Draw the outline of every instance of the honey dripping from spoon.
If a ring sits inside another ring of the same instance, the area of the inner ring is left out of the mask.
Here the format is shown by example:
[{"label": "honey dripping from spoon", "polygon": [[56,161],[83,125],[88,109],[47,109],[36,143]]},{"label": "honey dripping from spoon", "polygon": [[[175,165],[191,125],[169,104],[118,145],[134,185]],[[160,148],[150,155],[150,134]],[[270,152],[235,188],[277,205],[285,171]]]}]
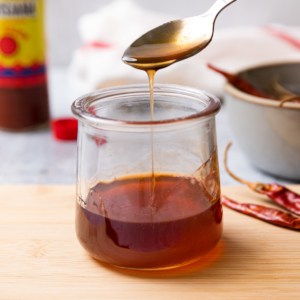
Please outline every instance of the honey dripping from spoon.
[{"label": "honey dripping from spoon", "polygon": [[[217,0],[210,8],[207,12],[201,15],[172,21],[164,24],[149,31],[132,43],[125,51],[122,58],[123,62],[135,68],[145,71],[148,76],[150,95],[150,121],[154,122],[154,79],[157,71],[179,61],[183,60],[196,54],[201,51],[209,44],[213,37],[215,20],[221,11],[227,6],[237,0]],[[151,207],[155,212],[155,163],[154,134],[153,127],[151,127],[151,171],[152,175],[151,188]]]}]

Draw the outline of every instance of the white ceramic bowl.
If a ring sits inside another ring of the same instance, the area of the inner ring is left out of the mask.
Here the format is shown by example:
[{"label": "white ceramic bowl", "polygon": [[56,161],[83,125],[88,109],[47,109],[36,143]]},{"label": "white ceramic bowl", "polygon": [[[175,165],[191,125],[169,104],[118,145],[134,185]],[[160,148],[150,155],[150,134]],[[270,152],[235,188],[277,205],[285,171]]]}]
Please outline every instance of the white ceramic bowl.
[{"label": "white ceramic bowl", "polygon": [[[286,103],[282,109],[278,105],[278,101],[265,98],[256,97],[241,91],[228,82],[225,88],[226,93],[225,100],[229,117],[229,121],[233,132],[236,138],[246,155],[255,166],[263,171],[276,176],[296,181],[300,181],[300,103]],[[273,80],[276,80],[285,86],[300,94],[300,62],[294,62],[260,66],[245,70],[239,73],[242,77],[246,79],[255,86],[267,92]]]}]

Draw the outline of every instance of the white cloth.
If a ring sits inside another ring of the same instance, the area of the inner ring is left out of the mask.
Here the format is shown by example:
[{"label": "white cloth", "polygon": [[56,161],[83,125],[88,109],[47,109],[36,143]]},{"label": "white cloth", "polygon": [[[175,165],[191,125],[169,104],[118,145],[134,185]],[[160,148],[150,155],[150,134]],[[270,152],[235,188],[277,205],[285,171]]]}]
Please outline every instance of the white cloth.
[{"label": "white cloth", "polygon": [[[121,58],[126,48],[137,38],[148,30],[177,17],[164,15],[148,11],[139,7],[131,0],[117,0],[93,13],[83,15],[79,20],[79,31],[83,44],[73,55],[69,70],[69,77],[74,96],[78,96],[102,87],[125,84],[147,82],[146,74],[123,63]],[[172,83],[186,85],[203,89],[220,96],[223,88],[224,78],[210,70],[206,66],[208,62],[228,71],[236,71],[246,67],[263,63],[292,60],[300,61],[300,49],[276,36],[264,27],[255,27],[220,29],[217,24],[213,40],[210,45],[200,53],[193,57],[178,63],[158,72],[156,82]],[[272,27],[289,34],[300,39],[300,28],[289,28],[277,25]],[[101,47],[100,42],[110,46]]]}]

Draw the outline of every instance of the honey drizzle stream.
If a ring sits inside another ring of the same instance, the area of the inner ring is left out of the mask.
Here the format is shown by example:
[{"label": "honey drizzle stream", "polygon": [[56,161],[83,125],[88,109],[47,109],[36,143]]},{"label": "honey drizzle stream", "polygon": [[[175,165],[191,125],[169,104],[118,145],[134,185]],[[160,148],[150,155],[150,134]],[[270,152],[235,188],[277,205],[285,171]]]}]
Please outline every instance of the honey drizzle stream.
[{"label": "honey drizzle stream", "polygon": [[[154,156],[155,158],[154,151],[154,136],[153,127],[151,124],[151,194],[150,205],[154,213],[156,209],[155,200],[155,169]],[[149,83],[150,99],[150,113],[151,121],[154,121],[154,79],[156,72],[155,70],[150,69],[146,71],[148,76]]]}]

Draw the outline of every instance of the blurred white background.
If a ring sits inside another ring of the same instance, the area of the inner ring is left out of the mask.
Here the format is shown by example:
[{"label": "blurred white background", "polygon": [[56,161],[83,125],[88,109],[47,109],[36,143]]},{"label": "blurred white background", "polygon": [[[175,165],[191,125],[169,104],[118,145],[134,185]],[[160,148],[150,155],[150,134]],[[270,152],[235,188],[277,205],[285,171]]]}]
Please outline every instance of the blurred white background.
[{"label": "blurred white background", "polygon": [[[213,72],[208,73],[206,62],[211,62],[226,70],[233,71],[258,61],[279,60],[293,56],[300,62],[300,51],[288,43],[268,34],[259,26],[273,23],[299,27],[295,30],[292,28],[292,35],[300,39],[300,0],[238,0],[219,15],[216,25],[216,33],[213,41],[208,49],[197,56],[166,69],[157,76],[156,80],[165,76],[165,82],[196,86],[223,97],[223,78]],[[97,51],[75,51],[83,55],[77,57],[73,52],[82,45],[79,35],[78,22],[80,16],[97,11],[116,0],[44,0],[46,4],[46,12],[48,49],[49,83],[51,118],[71,116],[70,107],[75,98],[98,87],[99,83],[113,83],[124,84],[124,79],[137,83],[138,76],[145,83],[147,79],[145,74],[122,63],[123,44],[116,49],[112,47],[107,51]],[[59,143],[54,140],[48,130],[16,134],[0,132],[0,145],[11,145],[11,147],[0,147],[0,155],[4,163],[0,167],[0,183],[41,183],[45,184],[56,183],[74,183],[76,163],[76,143]],[[137,5],[147,9],[180,18],[200,14],[206,11],[215,0],[134,0]],[[246,158],[237,144],[233,149],[231,165],[233,170],[242,177],[262,182],[274,182],[273,178],[257,171]],[[104,17],[100,23],[103,28],[101,38],[107,33],[118,41],[123,32],[127,39],[131,41],[132,35],[136,36],[135,29],[142,30],[136,19],[129,18],[129,26],[119,26],[125,21],[117,15],[118,25],[112,28],[116,22]],[[234,139],[227,121],[226,102],[217,118],[219,155],[221,163],[224,148],[228,141]],[[222,184],[237,184],[226,173],[222,164],[220,163]],[[143,12],[141,18],[145,26],[147,22]],[[285,183],[277,178],[278,183]],[[72,69],[72,62],[76,70]],[[120,0],[123,5],[125,0]],[[220,30],[225,28],[230,30]]]},{"label": "blurred white background", "polygon": [[[69,65],[73,51],[81,44],[78,32],[77,22],[79,17],[83,14],[92,12],[111,2],[111,0],[46,0],[47,30],[49,65]],[[293,26],[300,26],[299,14],[300,12],[300,0],[238,0],[230,8],[222,13],[218,19],[216,29],[220,28],[241,26],[262,25],[273,23],[278,23]],[[161,12],[180,17],[190,16],[204,12],[215,0],[135,0],[137,4],[145,8]]]}]

